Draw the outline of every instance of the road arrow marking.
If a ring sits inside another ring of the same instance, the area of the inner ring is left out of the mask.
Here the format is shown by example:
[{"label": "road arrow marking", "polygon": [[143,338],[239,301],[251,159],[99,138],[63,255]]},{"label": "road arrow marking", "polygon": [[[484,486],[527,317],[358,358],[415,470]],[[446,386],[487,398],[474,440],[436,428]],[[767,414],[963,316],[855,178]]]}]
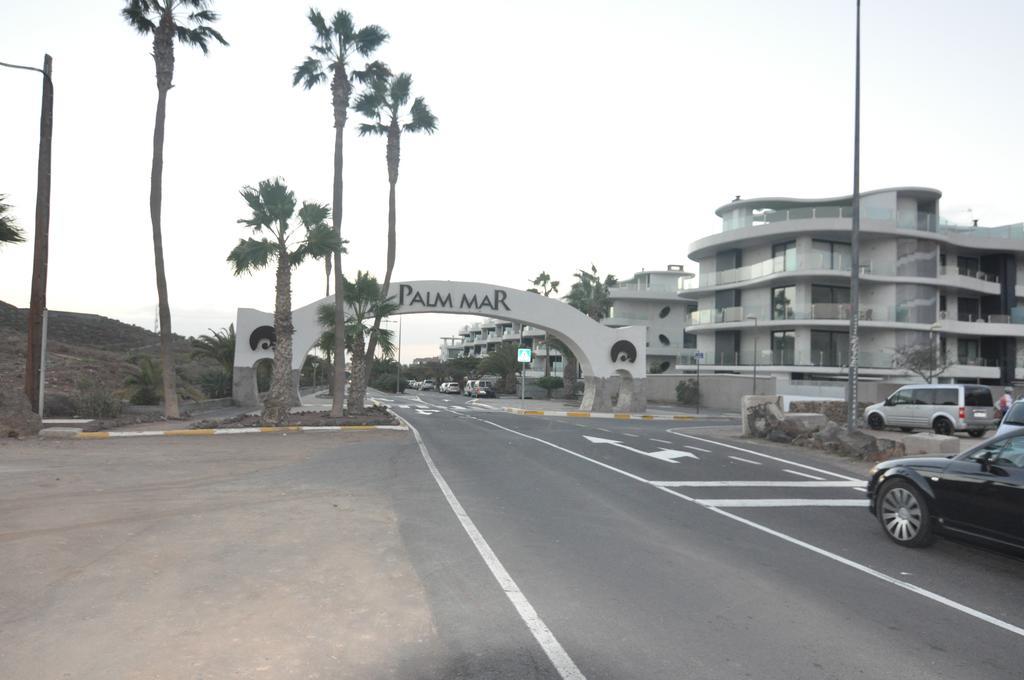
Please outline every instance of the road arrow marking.
[{"label": "road arrow marking", "polygon": [[664,449],[653,452],[644,451],[623,444],[619,441],[584,435],[585,439],[594,444],[608,444],[614,446],[642,455],[650,457],[670,463],[678,463],[677,458],[690,458],[699,459],[696,455],[687,451],[683,451]]}]

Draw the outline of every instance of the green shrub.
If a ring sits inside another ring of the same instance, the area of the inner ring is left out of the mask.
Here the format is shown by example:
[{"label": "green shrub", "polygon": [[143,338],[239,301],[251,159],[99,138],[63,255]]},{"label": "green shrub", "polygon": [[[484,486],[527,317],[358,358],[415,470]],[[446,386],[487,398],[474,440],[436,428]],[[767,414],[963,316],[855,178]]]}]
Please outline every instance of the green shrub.
[{"label": "green shrub", "polygon": [[[368,382],[368,386],[372,387],[380,391],[394,393],[396,388],[396,381],[398,377],[396,373],[375,373]],[[403,392],[407,388],[408,382],[402,378],[400,388]]]},{"label": "green shrub", "polygon": [[201,375],[199,381],[200,387],[203,393],[207,398],[214,399],[230,397],[232,393],[232,378],[231,374],[227,373],[222,369],[216,369],[207,372]]},{"label": "green shrub", "polygon": [[118,417],[121,412],[121,401],[109,388],[91,379],[82,379],[77,383],[75,392],[72,397],[75,413],[80,417],[105,419]]},{"label": "green shrub", "polygon": [[539,377],[534,383],[539,387],[546,390],[551,390],[562,389],[564,386],[564,381],[562,377],[554,376]]},{"label": "green shrub", "polygon": [[692,406],[697,404],[699,399],[699,393],[697,381],[693,379],[688,379],[679,382],[676,387],[677,401],[683,404]]}]

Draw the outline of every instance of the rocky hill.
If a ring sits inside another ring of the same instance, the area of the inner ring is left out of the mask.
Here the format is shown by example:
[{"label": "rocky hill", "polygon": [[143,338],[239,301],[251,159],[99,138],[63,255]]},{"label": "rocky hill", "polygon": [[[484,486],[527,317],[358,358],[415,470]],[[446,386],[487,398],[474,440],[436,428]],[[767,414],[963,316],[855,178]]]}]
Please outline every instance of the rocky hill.
[{"label": "rocky hill", "polygon": [[[123,388],[126,377],[132,373],[133,366],[129,360],[140,355],[158,356],[160,336],[147,329],[98,315],[58,311],[49,311],[46,377],[46,391],[47,411],[57,416],[82,381],[93,381],[116,391]],[[27,345],[27,310],[0,301],[0,376],[6,384],[22,385]],[[186,338],[175,336],[176,363],[190,380],[198,379],[198,375],[211,367],[189,359],[190,345]]]}]

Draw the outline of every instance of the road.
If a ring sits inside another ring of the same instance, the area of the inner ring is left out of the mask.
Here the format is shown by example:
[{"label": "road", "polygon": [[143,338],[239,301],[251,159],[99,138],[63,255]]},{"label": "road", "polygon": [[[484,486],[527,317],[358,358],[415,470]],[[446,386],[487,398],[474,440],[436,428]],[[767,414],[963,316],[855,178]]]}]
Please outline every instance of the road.
[{"label": "road", "polygon": [[926,550],[902,549],[889,541],[866,509],[862,473],[806,450],[772,454],[754,444],[731,444],[706,433],[715,420],[634,421],[517,416],[494,409],[496,404],[429,392],[392,397],[389,404],[417,430],[437,484],[429,491],[411,466],[400,478],[409,487],[397,499],[401,534],[428,596],[438,633],[451,653],[444,668],[433,667],[421,677],[582,678],[958,678],[1020,678],[1024,664],[1024,561],[945,538]]}]

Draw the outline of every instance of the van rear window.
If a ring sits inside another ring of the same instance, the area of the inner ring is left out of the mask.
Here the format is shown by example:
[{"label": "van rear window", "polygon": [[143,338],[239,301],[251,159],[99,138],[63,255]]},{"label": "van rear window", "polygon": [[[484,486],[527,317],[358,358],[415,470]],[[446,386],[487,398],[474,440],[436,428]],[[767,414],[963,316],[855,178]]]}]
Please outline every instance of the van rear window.
[{"label": "van rear window", "polygon": [[943,388],[932,390],[932,405],[953,406],[958,406],[959,396],[958,390],[955,388]]},{"label": "van rear window", "polygon": [[965,406],[992,407],[993,403],[991,392],[988,388],[980,386],[965,386]]}]

